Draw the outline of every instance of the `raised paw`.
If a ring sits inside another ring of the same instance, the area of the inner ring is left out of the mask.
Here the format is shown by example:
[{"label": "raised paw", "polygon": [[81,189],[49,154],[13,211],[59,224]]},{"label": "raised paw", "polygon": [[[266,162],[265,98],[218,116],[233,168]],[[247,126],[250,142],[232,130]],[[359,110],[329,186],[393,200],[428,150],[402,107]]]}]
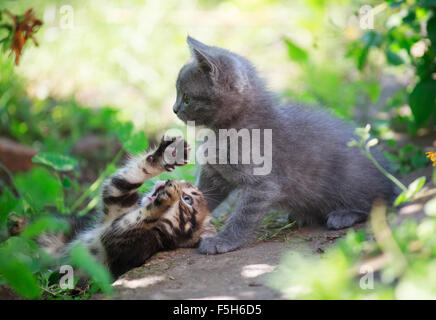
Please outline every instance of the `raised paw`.
[{"label": "raised paw", "polygon": [[176,166],[183,166],[189,163],[188,157],[191,149],[188,143],[181,137],[173,137],[171,138],[164,136],[161,140],[160,144],[156,151],[151,155],[147,157],[147,160],[150,164],[159,165],[165,170],[170,172],[174,170]]},{"label": "raised paw", "polygon": [[228,252],[236,249],[241,245],[233,243],[225,239],[224,239],[218,235],[218,236],[209,237],[203,238],[200,244],[198,249],[199,253],[204,254],[216,254]]}]

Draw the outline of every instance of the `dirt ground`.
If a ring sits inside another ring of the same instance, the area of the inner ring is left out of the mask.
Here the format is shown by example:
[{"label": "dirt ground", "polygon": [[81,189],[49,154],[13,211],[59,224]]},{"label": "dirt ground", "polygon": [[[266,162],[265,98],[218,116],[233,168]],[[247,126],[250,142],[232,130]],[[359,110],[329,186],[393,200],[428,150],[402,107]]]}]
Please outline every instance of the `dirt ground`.
[{"label": "dirt ground", "polygon": [[[318,254],[323,253],[325,248],[330,245],[338,238],[345,234],[347,230],[331,231],[319,227],[313,227],[286,231],[284,242],[282,236],[280,241],[254,241],[243,248],[236,251],[218,255],[199,255],[195,249],[180,249],[155,255],[148,263],[125,274],[114,283],[115,291],[114,299],[280,299],[282,295],[267,286],[265,282],[268,276],[279,264],[282,254],[288,251],[297,251],[304,254]],[[94,298],[102,298],[98,296]]]}]

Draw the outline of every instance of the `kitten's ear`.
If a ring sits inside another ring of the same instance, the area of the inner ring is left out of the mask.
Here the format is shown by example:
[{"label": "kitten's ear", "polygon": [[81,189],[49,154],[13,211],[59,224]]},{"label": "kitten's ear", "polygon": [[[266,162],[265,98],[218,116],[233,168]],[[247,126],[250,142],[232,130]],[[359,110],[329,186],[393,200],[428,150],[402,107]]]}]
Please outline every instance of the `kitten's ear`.
[{"label": "kitten's ear", "polygon": [[203,71],[212,75],[212,76],[216,75],[218,68],[215,60],[210,53],[210,47],[196,40],[189,36],[187,38],[187,42],[190,48],[193,57],[197,62],[199,66]]}]

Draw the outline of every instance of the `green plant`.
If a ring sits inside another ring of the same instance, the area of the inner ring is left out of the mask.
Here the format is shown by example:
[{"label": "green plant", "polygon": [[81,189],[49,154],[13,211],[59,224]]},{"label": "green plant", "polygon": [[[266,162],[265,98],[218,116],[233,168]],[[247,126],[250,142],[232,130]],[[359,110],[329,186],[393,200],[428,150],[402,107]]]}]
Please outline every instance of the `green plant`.
[{"label": "green plant", "polygon": [[377,168],[382,173],[393,182],[396,186],[400,188],[402,192],[395,200],[394,205],[397,206],[410,200],[421,190],[425,183],[426,179],[424,176],[420,177],[414,180],[407,188],[403,183],[381,166],[371,153],[370,148],[376,146],[378,143],[378,139],[374,138],[370,139],[370,131],[371,127],[368,123],[364,128],[356,128],[355,132],[356,136],[360,137],[360,140],[352,139],[348,144],[349,147],[353,147],[357,146],[361,152],[363,152],[366,157],[372,161],[372,162]]},{"label": "green plant", "polygon": [[[364,72],[365,68],[375,69],[370,64],[369,56],[373,51],[384,55],[388,65],[403,70],[407,67],[412,69],[416,75],[414,83],[409,90],[407,102],[409,103],[412,112],[414,124],[413,132],[417,132],[417,128],[425,126],[431,122],[434,126],[436,106],[436,81],[433,77],[436,67],[435,59],[436,53],[436,11],[432,0],[402,1],[386,0],[384,6],[380,5],[385,12],[377,16],[377,20],[383,19],[383,24],[379,23],[375,29],[367,32],[359,39],[349,43],[348,56],[355,59],[358,69]],[[399,103],[398,107],[403,106]]]},{"label": "green plant", "polygon": [[435,217],[436,209],[436,198],[427,202],[425,212],[428,216],[421,221],[407,220],[401,224],[393,227],[388,226],[386,215],[386,207],[381,204],[374,206],[371,216],[371,229],[357,231],[351,230],[322,256],[307,256],[297,253],[289,253],[284,256],[278,269],[269,279],[270,286],[282,292],[285,297],[292,299],[434,299],[436,295],[436,279],[432,270],[436,265],[436,221]]},{"label": "green plant", "polygon": [[398,148],[391,152],[384,152],[385,157],[391,162],[392,166],[392,170],[401,174],[407,174],[417,169],[425,167],[428,163],[428,160],[426,158],[422,149],[411,144],[409,144],[401,148]]}]

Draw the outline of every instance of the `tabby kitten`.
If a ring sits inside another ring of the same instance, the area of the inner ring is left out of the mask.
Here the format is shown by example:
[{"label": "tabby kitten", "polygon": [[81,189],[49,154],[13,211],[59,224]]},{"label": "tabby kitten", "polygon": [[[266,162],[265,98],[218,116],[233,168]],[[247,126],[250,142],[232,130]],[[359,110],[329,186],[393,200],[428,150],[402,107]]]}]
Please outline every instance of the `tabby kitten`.
[{"label": "tabby kitten", "polygon": [[[156,252],[181,247],[195,247],[203,237],[214,235],[216,231],[210,222],[211,215],[204,196],[197,188],[188,182],[170,180],[157,182],[149,193],[141,197],[137,191],[142,184],[149,179],[165,171],[172,171],[177,164],[171,164],[165,161],[163,152],[169,152],[176,156],[176,150],[184,150],[184,159],[183,164],[187,164],[188,145],[180,138],[174,138],[169,141],[162,140],[156,151],[138,157],[132,158],[110,178],[105,181],[102,194],[104,216],[101,222],[97,224],[90,229],[78,234],[76,238],[65,246],[59,246],[56,251],[65,256],[74,245],[79,244],[86,246],[99,261],[107,265],[112,274],[116,278],[131,269],[141,265]],[[44,245],[53,244],[53,238],[45,237],[39,241]]]},{"label": "tabby kitten", "polygon": [[[255,228],[271,207],[280,207],[288,210],[299,223],[321,223],[332,229],[342,229],[365,220],[374,200],[379,197],[391,201],[395,194],[394,186],[368,159],[357,151],[347,147],[347,143],[355,137],[352,128],[325,112],[292,104],[278,105],[251,63],[243,57],[224,49],[206,45],[188,36],[187,40],[193,59],[180,69],[176,84],[177,96],[173,109],[179,118],[186,122],[194,120],[196,125],[203,125],[215,131],[218,137],[218,129],[272,129],[272,137],[272,170],[268,175],[258,176],[253,174],[254,164],[236,164],[203,164],[198,182],[199,189],[210,193],[206,196],[211,212],[234,190],[239,190],[239,201],[236,209],[227,222],[222,232],[215,236],[203,239],[199,248],[200,253],[211,254],[222,253],[238,248],[253,235]],[[375,149],[374,156],[385,167],[384,160]]]}]

